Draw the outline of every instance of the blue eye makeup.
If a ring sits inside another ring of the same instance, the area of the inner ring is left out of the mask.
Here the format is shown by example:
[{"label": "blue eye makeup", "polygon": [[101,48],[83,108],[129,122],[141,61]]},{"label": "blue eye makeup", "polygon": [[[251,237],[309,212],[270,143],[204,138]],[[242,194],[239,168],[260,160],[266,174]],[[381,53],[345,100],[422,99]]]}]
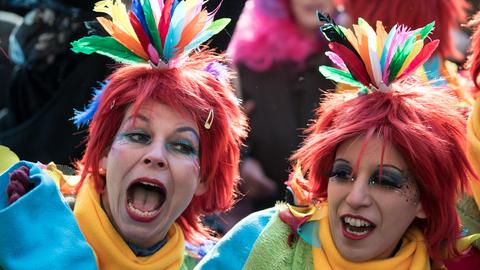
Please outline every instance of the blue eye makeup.
[{"label": "blue eye makeup", "polygon": [[[381,172],[379,168],[373,172],[369,178],[368,183],[372,186],[377,186],[388,189],[401,189],[403,185],[407,182],[407,178],[406,178],[401,171],[393,167],[387,165],[383,167]],[[353,181],[355,178],[352,173],[353,169],[346,161],[341,160],[337,160],[334,164],[332,170],[329,175],[331,180],[340,181]]]},{"label": "blue eye makeup", "polygon": [[[405,197],[407,201],[417,203],[419,198],[418,186],[415,181],[407,174],[392,166],[384,165],[381,171],[379,167],[371,174],[368,180],[368,184],[373,188],[378,188],[378,189],[395,191]],[[356,180],[354,175],[353,177],[353,169],[347,161],[339,159],[335,161],[332,170],[329,174],[329,180],[340,183],[351,183]]]},{"label": "blue eye makeup", "polygon": [[198,151],[197,150],[189,140],[179,139],[180,140],[175,140],[168,143],[167,147],[171,150],[177,152],[181,154],[196,156],[198,155]]},{"label": "blue eye makeup", "polygon": [[142,130],[131,130],[133,131],[124,132],[120,134],[121,139],[125,139],[130,142],[144,144],[150,144],[152,140],[151,136],[149,134]]}]

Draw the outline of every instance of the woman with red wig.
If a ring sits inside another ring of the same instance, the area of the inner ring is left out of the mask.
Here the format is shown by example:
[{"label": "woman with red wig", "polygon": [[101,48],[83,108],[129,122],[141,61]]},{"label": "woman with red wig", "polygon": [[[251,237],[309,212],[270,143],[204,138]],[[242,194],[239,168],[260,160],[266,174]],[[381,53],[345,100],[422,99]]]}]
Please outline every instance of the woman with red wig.
[{"label": "woman with red wig", "polygon": [[243,217],[253,211],[272,206],[276,201],[284,198],[283,182],[288,178],[288,158],[301,142],[302,131],[307,125],[324,92],[333,86],[329,81],[318,75],[318,66],[328,61],[324,54],[326,47],[326,42],[319,32],[317,19],[315,13],[317,9],[331,13],[335,12],[335,0],[248,0],[238,22],[227,51],[238,73],[239,94],[243,99],[250,121],[250,132],[246,142],[247,146],[243,152],[241,165],[242,191],[247,194],[234,211],[240,212],[236,218]]},{"label": "woman with red wig", "polygon": [[[309,136],[291,158],[294,170],[287,184],[291,194],[286,203],[251,215],[233,227],[195,269],[225,269],[228,263],[228,269],[434,269],[442,267],[444,260],[461,254],[477,235],[460,240],[460,226],[455,209],[456,196],[467,188],[468,178],[475,174],[466,154],[465,118],[452,107],[456,100],[442,88],[422,85],[412,75],[428,58],[438,46],[438,40],[426,42],[426,38],[433,28],[434,22],[412,31],[402,26],[394,26],[388,33],[379,21],[375,31],[363,18],[354,26],[355,32],[336,25],[329,16],[319,14],[320,20],[327,23],[320,27],[330,43],[328,55],[338,68],[321,66],[320,71],[325,77],[356,88],[358,92],[328,93],[317,111],[317,118],[307,131]],[[231,252],[232,246],[240,246]]]},{"label": "woman with red wig", "polygon": [[[228,23],[228,19],[213,20],[214,14],[202,9],[203,0],[168,1],[133,1],[129,13],[120,1],[101,1],[96,4],[94,11],[106,13],[110,18],[99,17],[98,21],[111,36],[92,35],[71,43],[75,52],[104,54],[123,64],[95,92],[94,98],[84,112],[77,112],[74,118],[76,125],[89,124],[86,151],[78,167],[77,185],[74,189],[67,184],[73,180],[62,175],[53,164],[46,166],[25,162],[16,163],[0,177],[0,269],[49,269],[53,264],[56,268],[103,269],[189,269],[205,252],[205,246],[211,244],[211,232],[199,221],[202,215],[229,209],[233,202],[238,175],[238,165],[241,141],[246,134],[246,119],[240,108],[229,81],[230,73],[220,62],[225,59],[209,50],[197,50],[198,45],[220,31]],[[61,191],[77,193],[73,213],[69,209],[51,177],[61,184]]]}]

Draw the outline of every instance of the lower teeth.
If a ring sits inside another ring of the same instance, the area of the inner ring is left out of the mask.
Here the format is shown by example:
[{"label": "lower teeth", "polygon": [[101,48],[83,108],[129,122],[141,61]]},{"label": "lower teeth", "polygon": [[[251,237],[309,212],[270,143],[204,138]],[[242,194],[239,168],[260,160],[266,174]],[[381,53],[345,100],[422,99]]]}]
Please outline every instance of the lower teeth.
[{"label": "lower teeth", "polygon": [[348,232],[355,235],[359,236],[364,235],[368,233],[368,230],[359,232],[360,231],[353,231],[348,227],[346,227],[347,232]]},{"label": "lower teeth", "polygon": [[153,215],[158,211],[154,210],[156,211],[149,211],[145,212],[138,209],[134,207],[132,202],[129,201],[128,204],[129,208],[134,212],[139,215],[144,217],[148,216],[152,216]]}]

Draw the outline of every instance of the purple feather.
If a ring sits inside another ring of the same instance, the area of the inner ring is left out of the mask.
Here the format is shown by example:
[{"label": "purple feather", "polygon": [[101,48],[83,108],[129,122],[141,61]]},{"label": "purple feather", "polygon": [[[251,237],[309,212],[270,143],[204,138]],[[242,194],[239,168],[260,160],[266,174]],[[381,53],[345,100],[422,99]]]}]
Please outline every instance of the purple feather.
[{"label": "purple feather", "polygon": [[225,65],[220,63],[216,61],[212,61],[214,62],[209,63],[204,70],[206,71],[215,77],[219,82],[223,83],[227,81],[228,79],[228,69]]},{"label": "purple feather", "polygon": [[78,128],[79,128],[83,125],[87,125],[88,122],[92,119],[93,119],[94,115],[98,109],[98,108],[102,94],[104,90],[108,84],[109,81],[105,81],[102,83],[100,83],[100,88],[98,88],[94,89],[94,93],[91,101],[88,105],[84,110],[85,111],[74,110],[74,115],[71,119],[76,126]]}]

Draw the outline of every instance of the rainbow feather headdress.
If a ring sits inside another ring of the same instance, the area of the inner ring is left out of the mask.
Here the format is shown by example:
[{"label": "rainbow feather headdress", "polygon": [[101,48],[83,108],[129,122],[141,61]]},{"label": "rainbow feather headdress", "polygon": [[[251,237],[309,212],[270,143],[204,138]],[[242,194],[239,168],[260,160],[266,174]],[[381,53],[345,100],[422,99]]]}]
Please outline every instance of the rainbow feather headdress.
[{"label": "rainbow feather headdress", "polygon": [[[90,35],[71,43],[73,52],[89,54],[96,53],[107,56],[118,62],[127,64],[148,63],[155,68],[170,68],[179,67],[191,51],[220,31],[231,21],[227,18],[212,20],[220,5],[210,14],[203,8],[204,0],[132,0],[131,9],[127,12],[126,6],[119,0],[102,0],[95,4],[94,11],[108,14],[111,19],[97,17],[98,21],[110,36]],[[98,107],[103,92],[108,84],[108,80],[95,89],[91,103],[82,111],[75,110],[72,120],[77,127],[88,123],[93,117]],[[221,81],[226,71],[221,63],[207,63],[206,70]]]},{"label": "rainbow feather headdress", "polygon": [[319,70],[325,77],[334,81],[352,86],[359,89],[359,95],[377,91],[390,91],[392,83],[403,80],[413,73],[428,60],[438,45],[440,41],[434,40],[425,44],[424,40],[432,30],[434,26],[434,22],[415,30],[410,30],[405,26],[394,25],[387,34],[381,21],[377,21],[376,31],[362,18],[358,18],[358,24],[353,26],[353,31],[338,25],[327,15],[317,13],[320,21],[325,23],[320,27],[322,32],[329,42],[330,51],[326,54],[338,68],[320,65]]},{"label": "rainbow feather headdress", "polygon": [[182,58],[186,57],[191,51],[220,31],[229,23],[231,19],[225,18],[213,21],[214,15],[218,11],[219,5],[211,14],[202,8],[204,0],[132,0],[131,10],[127,12],[126,6],[119,0],[103,0],[95,4],[94,11],[104,13],[110,16],[112,20],[102,17],[96,18],[110,36],[101,36],[95,35],[84,37],[72,43],[73,51],[87,54],[96,53],[108,56],[118,62],[130,64],[135,63],[149,63],[155,67],[177,67],[181,62]]}]

